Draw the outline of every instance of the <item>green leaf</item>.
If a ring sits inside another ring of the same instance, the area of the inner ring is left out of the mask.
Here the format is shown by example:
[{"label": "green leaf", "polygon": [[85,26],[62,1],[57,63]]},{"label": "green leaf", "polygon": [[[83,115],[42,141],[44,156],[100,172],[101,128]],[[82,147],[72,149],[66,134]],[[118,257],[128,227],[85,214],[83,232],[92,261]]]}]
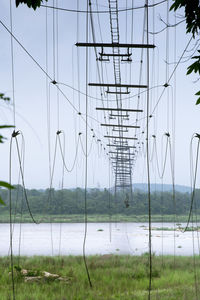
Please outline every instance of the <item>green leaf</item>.
[{"label": "green leaf", "polygon": [[191,65],[188,67],[187,75],[191,74],[192,72],[196,73],[199,72],[200,74],[200,65],[198,61],[195,62]]},{"label": "green leaf", "polygon": [[0,125],[0,129],[11,128],[12,128],[16,126],[10,125]]},{"label": "green leaf", "polygon": [[194,94],[200,96],[200,92],[199,90],[197,93]]},{"label": "green leaf", "polygon": [[199,97],[196,102],[196,105],[200,104],[200,97]]},{"label": "green leaf", "polygon": [[0,195],[0,205],[4,205],[5,206],[6,205],[2,199]]},{"label": "green leaf", "polygon": [[4,138],[5,139],[1,134],[0,136],[0,143],[3,143]]},{"label": "green leaf", "polygon": [[0,99],[6,101],[10,101],[10,98],[9,97],[5,97],[5,94],[4,93],[0,93]]},{"label": "green leaf", "polygon": [[14,186],[13,186],[8,183],[4,181],[0,181],[0,187],[4,187],[8,189],[14,189]]}]

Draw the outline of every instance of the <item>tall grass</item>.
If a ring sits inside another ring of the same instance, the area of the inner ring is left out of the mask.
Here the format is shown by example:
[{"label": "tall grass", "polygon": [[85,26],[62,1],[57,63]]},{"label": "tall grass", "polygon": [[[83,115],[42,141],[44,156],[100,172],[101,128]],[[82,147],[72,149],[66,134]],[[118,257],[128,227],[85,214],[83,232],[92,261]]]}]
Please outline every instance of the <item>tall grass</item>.
[{"label": "tall grass", "polygon": [[[93,288],[90,288],[87,280],[82,257],[78,256],[54,257],[21,257],[19,261],[15,256],[14,260],[14,264],[19,265],[23,268],[31,270],[46,271],[58,274],[69,279],[68,282],[45,281],[30,283],[25,283],[23,278],[17,275],[15,270],[16,300],[100,300],[105,300],[118,299],[122,300],[135,299],[147,299],[148,291],[148,278],[149,274],[148,267],[148,256],[128,256],[104,255],[102,256],[92,256],[87,258],[88,264],[93,286]],[[176,257],[174,262],[174,257],[170,256],[160,257],[153,256],[153,262],[152,299],[170,300],[195,299],[193,258],[189,257]],[[0,299],[5,300],[12,299],[11,290],[11,277],[9,273],[9,258],[5,257],[0,258]],[[200,259],[196,256],[197,274],[197,279],[200,279]]]}]

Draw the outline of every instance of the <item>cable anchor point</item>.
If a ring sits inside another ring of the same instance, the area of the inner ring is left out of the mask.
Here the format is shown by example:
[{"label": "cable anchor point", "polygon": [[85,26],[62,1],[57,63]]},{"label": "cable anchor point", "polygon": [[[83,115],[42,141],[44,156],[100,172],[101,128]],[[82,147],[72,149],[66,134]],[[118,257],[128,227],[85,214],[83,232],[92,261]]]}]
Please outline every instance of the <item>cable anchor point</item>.
[{"label": "cable anchor point", "polygon": [[163,86],[166,88],[170,85],[166,82]]},{"label": "cable anchor point", "polygon": [[58,135],[62,133],[62,132],[63,131],[59,130],[55,133]]},{"label": "cable anchor point", "polygon": [[200,140],[200,134],[196,133],[195,137],[199,138]]},{"label": "cable anchor point", "polygon": [[20,134],[20,133],[19,129],[18,131],[16,131],[14,130],[12,134],[13,139],[14,137],[18,137],[16,136]]},{"label": "cable anchor point", "polygon": [[50,82],[55,85],[58,83],[55,79]]}]

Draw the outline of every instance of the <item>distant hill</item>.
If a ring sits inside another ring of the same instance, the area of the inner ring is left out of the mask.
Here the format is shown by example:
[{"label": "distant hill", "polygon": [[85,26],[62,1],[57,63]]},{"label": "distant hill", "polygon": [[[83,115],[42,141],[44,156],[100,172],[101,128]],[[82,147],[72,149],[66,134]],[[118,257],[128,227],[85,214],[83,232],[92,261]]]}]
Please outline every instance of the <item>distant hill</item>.
[{"label": "distant hill", "polygon": [[[148,187],[147,183],[137,183],[133,184],[133,190],[140,190],[146,192],[148,191]],[[187,186],[181,185],[175,185],[175,190],[178,192],[184,193],[191,192],[191,188]],[[153,183],[151,185],[151,192],[158,191],[162,191],[162,186],[161,184],[157,184]],[[168,191],[172,191],[172,185],[168,184],[163,184],[163,189],[164,192]]]}]

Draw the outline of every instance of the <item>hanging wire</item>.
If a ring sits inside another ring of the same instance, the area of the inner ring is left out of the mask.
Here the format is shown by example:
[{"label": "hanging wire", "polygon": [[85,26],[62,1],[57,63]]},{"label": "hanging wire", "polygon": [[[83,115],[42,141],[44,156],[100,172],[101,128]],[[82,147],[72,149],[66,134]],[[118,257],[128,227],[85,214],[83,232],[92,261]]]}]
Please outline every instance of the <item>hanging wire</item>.
[{"label": "hanging wire", "polygon": [[[19,237],[18,254],[18,267],[20,264],[21,248],[22,232],[22,223],[24,203],[24,195],[22,190],[21,199],[21,203],[20,218]],[[22,139],[21,154],[20,154],[21,156],[23,173],[24,173],[24,169],[25,151],[25,143],[23,135],[22,134]],[[18,201],[19,181],[20,183],[20,173],[19,171],[18,181],[17,198]],[[16,203],[17,205],[17,200]]]},{"label": "hanging wire", "polygon": [[[12,192],[10,188],[9,193],[9,208],[10,228],[10,262],[11,270],[12,290],[12,296],[13,300],[17,299],[16,298],[15,291],[14,272],[13,253],[13,236],[12,217]],[[11,68],[12,86],[13,106],[13,120],[14,126],[16,125],[15,108],[15,86],[14,67],[14,58],[13,39],[12,33],[13,31],[12,10],[12,4],[11,0],[10,1],[10,27],[11,37],[10,35],[11,41]],[[9,165],[9,182],[11,186],[11,182],[12,158],[12,139],[11,137],[10,146]]]},{"label": "hanging wire", "polygon": [[[9,29],[0,19],[0,23],[13,38],[20,46],[25,52],[34,62],[39,68],[46,76],[51,82],[53,84],[54,84],[59,91],[61,95],[65,98],[72,108],[78,113],[80,112],[77,109],[60,88],[53,80],[49,74],[44,69],[34,58],[29,52],[20,42]],[[86,122],[86,120],[80,114],[80,116],[84,122],[85,124]],[[91,130],[91,127],[87,121],[87,125]]]},{"label": "hanging wire", "polygon": [[112,225],[111,221],[112,219],[111,204],[111,173],[110,160],[109,162],[109,166],[108,164],[109,172],[109,200],[108,198],[109,206],[109,240],[111,244],[112,238]]},{"label": "hanging wire", "polygon": [[14,55],[13,38],[13,34],[12,36],[13,30],[13,26],[12,9],[12,1],[10,0],[10,30],[11,34],[10,38],[11,46],[11,69],[12,85],[12,89],[13,105],[13,121],[14,127],[16,124],[16,118],[15,97],[15,78],[14,71],[15,73],[14,64]]},{"label": "hanging wire", "polygon": [[[157,168],[160,179],[162,179],[164,175],[166,167],[167,157],[168,152],[169,140],[169,136],[167,136],[167,138],[165,150],[164,160],[161,171],[160,170],[158,158],[157,145],[156,138],[155,141],[155,152],[156,156]],[[165,134],[164,134],[163,137],[167,135]],[[163,145],[163,140],[162,143]]]},{"label": "hanging wire", "polygon": [[83,142],[82,144],[82,140],[80,137],[80,142],[82,150],[82,151],[85,157],[87,155],[88,158],[90,156],[93,144],[94,138],[92,140],[90,144],[90,147],[88,151],[87,150],[87,154],[85,149],[84,151]]},{"label": "hanging wire", "polygon": [[[65,160],[65,133],[63,131],[59,131],[57,135],[58,135],[58,139],[60,151],[62,160],[64,167],[64,169],[68,172],[72,172],[74,169],[77,159],[78,155],[79,144],[81,137],[80,139],[80,135],[79,134],[77,144],[76,146],[75,155],[72,166],[71,168],[68,168]],[[64,142],[64,147],[62,147],[60,137],[60,133],[62,133],[64,138],[63,144]]]},{"label": "hanging wire", "polygon": [[27,192],[26,192],[24,176],[22,160],[20,155],[20,151],[18,142],[17,138],[18,134],[22,134],[22,133],[18,131],[19,132],[15,132],[15,130],[12,135],[12,138],[14,138],[16,145],[18,159],[20,171],[22,183],[23,189],[24,194],[26,203],[28,210],[30,216],[33,222],[33,223],[38,224],[38,223],[35,219],[31,210],[30,205],[28,199]]},{"label": "hanging wire", "polygon": [[192,189],[191,199],[189,213],[186,225],[183,231],[183,232],[187,231],[187,230],[189,226],[190,221],[193,208],[195,194],[196,182],[198,167],[199,152],[200,142],[200,136],[197,134],[192,136],[191,142],[191,144],[195,136],[196,137],[198,138],[197,148],[196,151],[195,168],[194,173],[194,177]]},{"label": "hanging wire", "polygon": [[[148,295],[148,299],[150,300],[151,299],[152,273],[152,249],[151,230],[151,199],[150,180],[150,175],[149,156],[149,124],[148,120],[149,112],[149,107],[150,105],[149,100],[150,98],[149,91],[147,91],[146,106],[147,123],[146,126],[146,155],[147,171],[148,191],[148,205],[149,225],[149,278]],[[149,28],[149,24],[148,5],[148,0],[146,0],[146,30],[147,28],[146,37],[146,43],[149,44],[149,32],[148,34]],[[147,85],[149,88],[149,50],[147,47],[147,54],[146,52],[147,58]]]},{"label": "hanging wire", "polygon": [[[84,232],[83,251],[83,257],[85,268],[87,275],[88,281],[91,288],[92,288],[92,284],[90,276],[86,258],[86,244],[88,224],[87,211],[87,190],[88,170],[88,158],[87,154],[88,148],[88,104],[88,98],[87,94],[88,90],[88,47],[86,47],[86,59],[85,63],[86,73],[86,86],[85,84],[86,91],[85,108],[86,114],[85,133],[86,154],[85,157],[85,185],[84,200],[84,204],[85,224]],[[89,23],[88,16],[88,12],[86,18],[86,43],[88,42],[89,36],[89,31],[88,33],[89,27],[88,29]],[[89,4],[87,0],[87,13],[88,11],[89,13]]]},{"label": "hanging wire", "polygon": [[[13,190],[9,189],[9,215],[10,221],[9,219],[10,227],[10,261],[11,271],[12,289],[12,299],[14,300],[16,299],[15,290],[14,272],[13,252],[13,236],[12,219],[12,191]],[[12,182],[12,177],[11,179],[12,173],[12,138],[11,136],[10,143],[9,160],[9,183],[11,186]]]},{"label": "hanging wire", "polygon": [[[47,6],[48,8],[61,10],[63,11],[79,13],[84,13],[89,14],[89,11],[81,10],[70,9],[64,8],[60,8],[51,6]],[[117,12],[124,12],[132,10],[141,9],[145,8],[147,6],[137,6],[139,7],[134,7],[122,9],[118,9]],[[158,2],[153,5],[150,5],[148,6],[149,8],[162,4],[168,0],[161,0],[163,1]],[[98,11],[93,11],[93,13],[101,14],[108,13],[109,15],[109,11],[104,11],[96,10]],[[40,5],[41,7],[45,7],[44,5]]]}]

